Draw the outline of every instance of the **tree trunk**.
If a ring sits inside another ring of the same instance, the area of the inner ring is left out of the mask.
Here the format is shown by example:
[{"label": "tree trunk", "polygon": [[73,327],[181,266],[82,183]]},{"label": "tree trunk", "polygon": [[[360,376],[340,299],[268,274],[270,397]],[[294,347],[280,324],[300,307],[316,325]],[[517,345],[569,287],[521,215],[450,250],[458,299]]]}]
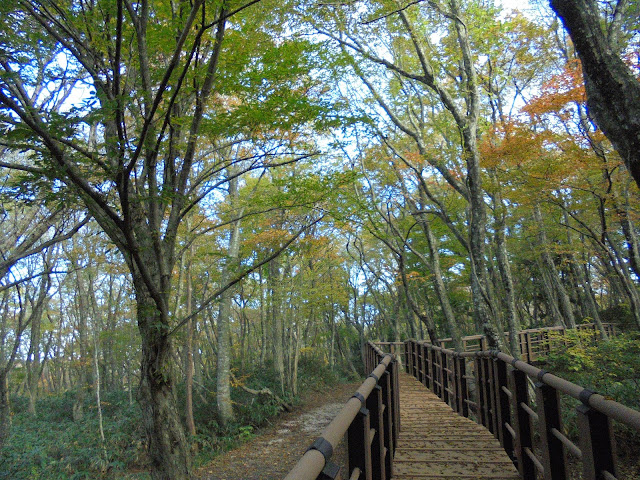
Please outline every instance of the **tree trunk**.
[{"label": "tree trunk", "polygon": [[630,266],[636,277],[636,278],[640,280],[640,247],[635,224],[632,219],[632,215],[630,210],[628,185],[624,185],[624,198],[622,207],[620,204],[620,200],[616,198],[615,200],[616,210],[626,241]]},{"label": "tree trunk", "polygon": [[[217,368],[217,410],[219,423],[225,427],[235,420],[231,397],[231,361],[230,328],[232,317],[231,309],[234,289],[230,288],[221,294],[218,321],[218,345]],[[222,269],[221,284],[229,283],[234,275],[238,261],[240,240],[240,218],[243,214],[244,209],[240,208],[239,211],[235,211],[238,195],[238,179],[233,168],[229,168],[228,172],[229,178],[229,193],[228,197],[233,219],[230,229],[227,256]]]},{"label": "tree trunk", "polygon": [[281,393],[283,396],[285,392],[285,377],[284,358],[282,313],[280,297],[280,289],[278,285],[280,281],[280,275],[278,263],[273,259],[269,264],[269,271],[270,293],[271,309],[270,313],[271,317],[274,367],[280,381]]},{"label": "tree trunk", "polygon": [[637,326],[640,328],[640,294],[639,294],[635,284],[632,280],[628,269],[615,244],[611,239],[609,234],[605,232],[605,238],[609,246],[608,251],[612,268],[613,268],[617,275],[617,277],[629,301],[631,311]]},{"label": "tree trunk", "polygon": [[301,343],[300,334],[300,321],[296,322],[294,327],[292,324],[292,330],[294,329],[291,348],[293,352],[293,358],[289,361],[291,361],[292,365],[291,371],[289,379],[289,387],[292,395],[297,397],[298,393],[298,369],[300,354],[300,347]]},{"label": "tree trunk", "polygon": [[474,312],[477,322],[481,324],[492,348],[498,348],[503,342],[503,334],[496,335],[494,323],[496,318],[487,272],[485,254],[486,226],[486,206],[484,200],[485,195],[482,185],[482,180],[480,168],[480,157],[477,145],[477,121],[479,113],[479,94],[477,80],[467,27],[462,17],[457,0],[450,0],[451,12],[455,17],[454,23],[462,55],[462,62],[468,91],[465,98],[467,107],[467,113],[463,124],[459,124],[462,134],[464,155],[467,166],[467,176],[466,181],[469,193],[469,243],[472,268],[471,275],[471,285],[474,308]]},{"label": "tree trunk", "polygon": [[559,275],[552,258],[548,250],[548,242],[540,208],[537,202],[533,209],[533,215],[538,227],[538,235],[539,245],[541,249],[541,256],[544,268],[548,274],[548,278],[557,297],[561,312],[565,322],[569,328],[576,328],[575,318],[569,297],[564,286],[560,280]]},{"label": "tree trunk", "polygon": [[425,304],[424,308],[420,308],[409,289],[409,287],[406,272],[404,266],[404,257],[402,254],[399,258],[399,269],[402,281],[402,283],[409,306],[413,312],[426,327],[430,342],[436,346],[438,340],[435,323],[432,316],[429,314],[428,305]]},{"label": "tree trunk", "polygon": [[462,347],[460,331],[452,308],[449,299],[449,294],[444,282],[440,262],[439,252],[437,242],[432,230],[428,221],[423,221],[421,225],[427,238],[433,276],[435,290],[444,315],[449,335],[452,337],[454,349],[460,352]]},{"label": "tree trunk", "polygon": [[327,317],[329,324],[330,335],[329,342],[329,366],[332,371],[334,368],[334,359],[335,355],[334,351],[335,341],[335,326],[333,310],[332,310]]},{"label": "tree trunk", "polygon": [[189,249],[189,257],[185,274],[186,288],[186,314],[189,319],[186,326],[186,331],[185,348],[186,352],[185,365],[185,387],[186,391],[185,400],[185,415],[187,430],[188,434],[192,437],[196,435],[196,429],[193,414],[193,383],[194,377],[193,344],[193,319],[191,319],[193,298],[192,297],[192,273],[193,245]]},{"label": "tree trunk", "polygon": [[78,348],[80,360],[78,368],[78,377],[76,386],[76,393],[73,406],[72,415],[75,422],[82,420],[84,413],[84,403],[93,382],[91,368],[91,359],[88,353],[90,349],[88,342],[88,320],[90,315],[88,302],[91,293],[85,284],[82,270],[78,261],[73,252],[69,252],[69,258],[71,263],[76,271],[75,276],[77,293],[76,298],[76,306],[75,310],[76,318],[77,341],[76,344]]},{"label": "tree trunk", "polygon": [[38,391],[38,386],[44,364],[44,359],[41,364],[41,354],[40,347],[41,335],[41,322],[44,308],[44,304],[50,285],[50,277],[48,272],[42,278],[38,293],[38,298],[32,306],[32,311],[30,317],[31,330],[30,331],[30,347],[27,362],[27,383],[29,395],[29,402],[28,411],[32,416],[36,416],[36,402]]},{"label": "tree trunk", "polygon": [[640,187],[640,83],[633,73],[620,57],[620,45],[609,42],[603,30],[596,0],[550,0],[551,6],[561,19],[569,33],[582,64],[584,78],[589,108],[601,129],[619,153],[636,182]]},{"label": "tree trunk", "polygon": [[[137,318],[142,340],[140,389],[138,393],[143,421],[149,441],[148,450],[152,466],[151,475],[154,480],[186,480],[190,478],[189,472],[191,463],[184,431],[180,421],[170,373],[172,358],[172,347],[167,327],[167,319],[157,307],[156,303],[149,293],[145,283],[136,273],[133,278],[136,294]],[[167,294],[164,300],[168,300]]]},{"label": "tree trunk", "polygon": [[260,293],[259,304],[260,326],[260,349],[259,364],[261,368],[265,365],[267,354],[267,349],[266,351],[268,340],[267,330],[268,314],[265,310],[265,298],[267,290],[265,287],[265,282],[263,281],[262,268],[260,268],[258,272],[259,276],[259,289]]},{"label": "tree trunk", "polygon": [[95,381],[96,406],[98,413],[98,421],[100,438],[104,461],[107,462],[108,458],[106,447],[106,442],[103,425],[103,420],[101,396],[101,385],[100,372],[98,360],[98,345],[96,335],[97,335],[94,331],[93,345],[94,351],[93,358]]},{"label": "tree trunk", "polygon": [[512,355],[516,358],[520,358],[519,335],[519,325],[515,300],[513,279],[507,251],[505,235],[505,213],[501,193],[498,186],[498,190],[495,197],[496,219],[496,232],[495,236],[496,244],[496,256],[505,296],[504,301],[507,311],[507,321],[509,336],[509,346]]},{"label": "tree trunk", "polygon": [[11,414],[10,401],[8,387],[8,376],[9,368],[2,368],[0,371],[0,447],[1,449],[10,433],[11,423]]}]

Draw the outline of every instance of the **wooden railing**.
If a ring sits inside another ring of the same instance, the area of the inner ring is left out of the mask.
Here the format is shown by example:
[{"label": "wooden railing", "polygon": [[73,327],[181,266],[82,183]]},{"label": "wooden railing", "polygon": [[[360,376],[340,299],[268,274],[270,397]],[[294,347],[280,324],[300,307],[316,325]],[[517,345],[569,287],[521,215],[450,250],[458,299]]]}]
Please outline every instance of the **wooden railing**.
[{"label": "wooden railing", "polygon": [[[365,347],[365,371],[371,373],[348,401],[343,408],[284,479],[287,480],[323,480],[345,478],[352,480],[390,480],[392,475],[394,447],[399,434],[400,424],[398,369],[398,362],[395,356],[384,352],[370,342]],[[348,460],[348,472],[344,475],[341,467],[329,461],[345,432],[347,436]]]},{"label": "wooden railing", "polygon": [[[522,480],[534,480],[539,477],[553,480],[569,478],[570,464],[582,463],[582,480],[616,480],[618,473],[612,422],[619,422],[640,433],[640,413],[594,392],[498,351],[458,352],[411,339],[405,343],[405,369],[462,416],[472,416],[495,435],[518,469]],[[568,408],[562,398],[570,397],[579,401],[576,411],[579,440],[577,444],[568,438],[562,424],[562,408]],[[574,456],[575,462],[568,462],[567,455]],[[532,395],[528,386],[533,381]]]},{"label": "wooden railing", "polygon": [[[567,329],[564,327],[547,327],[543,328],[520,330],[518,337],[518,341],[521,353],[521,359],[529,363],[536,361],[538,358],[546,356],[550,352],[551,344],[550,340],[553,335],[565,335],[567,331],[590,332],[594,333],[593,338],[596,342],[599,338],[599,331],[596,324],[583,324],[575,326],[575,329]],[[462,351],[467,352],[485,351],[489,350],[486,336],[482,335],[474,335],[461,337],[462,347]],[[373,342],[384,350],[393,354],[400,355],[403,359],[404,351],[404,342]],[[452,348],[453,342],[452,338],[443,338],[438,341],[438,346],[442,348]],[[605,331],[608,336],[614,336],[616,332],[615,324],[605,323],[603,326]],[[508,332],[504,332],[505,340],[508,344]]]}]

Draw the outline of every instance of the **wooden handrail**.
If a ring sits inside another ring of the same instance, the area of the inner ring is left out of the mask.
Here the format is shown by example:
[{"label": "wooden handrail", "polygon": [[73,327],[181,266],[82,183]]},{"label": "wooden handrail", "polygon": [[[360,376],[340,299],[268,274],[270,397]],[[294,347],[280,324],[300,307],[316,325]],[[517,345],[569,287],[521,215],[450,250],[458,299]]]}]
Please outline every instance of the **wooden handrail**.
[{"label": "wooden handrail", "polygon": [[341,468],[330,462],[331,455],[346,433],[348,440],[348,455],[349,461],[347,478],[370,478],[373,472],[387,472],[383,478],[391,479],[394,447],[399,433],[400,421],[399,415],[398,362],[395,356],[384,352],[369,341],[365,346],[365,371],[371,372],[356,392],[288,474],[284,480],[324,480],[341,478]]},{"label": "wooden handrail", "polygon": [[[549,353],[548,343],[550,332],[557,332],[563,334],[564,332],[573,330],[580,331],[590,331],[599,332],[595,323],[577,325],[574,329],[570,329],[560,326],[521,330],[518,335],[518,342],[520,346],[522,360],[530,363]],[[488,343],[485,335],[470,335],[461,338],[462,345],[465,352],[486,351],[488,348]],[[404,350],[400,354],[397,347],[404,346],[404,342],[374,342],[375,346],[383,347],[390,346],[391,353],[404,355]],[[616,330],[615,325],[610,323],[603,323],[604,329],[609,336],[616,335]],[[438,346],[445,348],[454,341],[451,337],[438,339]],[[508,332],[504,332],[505,338],[508,339]],[[598,340],[597,335],[593,339]]]},{"label": "wooden handrail", "polygon": [[[499,351],[458,352],[420,341],[410,340],[405,342],[405,368],[462,416],[474,416],[477,422],[489,429],[499,441],[518,469],[522,479],[535,479],[538,471],[542,471],[544,478],[567,478],[568,467],[567,454],[573,455],[582,465],[584,479],[616,478],[615,438],[613,434],[612,421],[617,421],[640,433],[640,413],[612,400]],[[576,408],[579,437],[578,445],[574,443],[563,433],[561,394],[581,401]],[[530,398],[529,379],[534,381],[535,398]],[[466,380],[472,380],[475,385],[473,399]],[[539,441],[534,441],[534,423]]]}]

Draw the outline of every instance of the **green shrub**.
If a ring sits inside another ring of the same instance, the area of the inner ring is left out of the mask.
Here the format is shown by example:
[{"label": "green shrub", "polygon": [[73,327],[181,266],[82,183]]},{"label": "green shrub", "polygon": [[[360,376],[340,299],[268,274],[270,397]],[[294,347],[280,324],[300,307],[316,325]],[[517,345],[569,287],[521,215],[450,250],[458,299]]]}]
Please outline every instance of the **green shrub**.
[{"label": "green shrub", "polygon": [[[74,422],[72,416],[76,393],[71,391],[60,394],[44,396],[37,401],[35,419],[28,412],[28,398],[16,395],[12,399],[13,423],[10,436],[0,452],[0,480],[52,479],[50,480],[148,478],[147,474],[130,473],[146,469],[148,460],[145,450],[145,434],[142,427],[141,412],[137,403],[129,405],[127,391],[105,392],[102,397],[103,426],[106,442],[104,447],[100,439],[97,410],[94,396],[88,393],[83,409],[85,414],[81,421]],[[263,425],[282,411],[273,397],[252,395],[237,386],[231,389],[237,421],[223,430],[216,420],[215,378],[208,378],[194,401],[194,418],[198,432],[191,440],[196,453],[194,463],[198,466],[208,461],[219,452],[226,450],[253,436],[256,428]],[[340,368],[330,369],[318,352],[311,349],[301,355],[299,367],[299,392],[322,389],[348,378]],[[266,365],[262,368],[255,367],[244,372],[236,372],[236,377],[248,387],[258,391],[266,387],[289,403],[294,404],[300,400],[280,393],[279,377],[272,365]],[[178,385],[178,405],[184,405],[185,385]]]},{"label": "green shrub", "polygon": [[640,333],[624,333],[611,338],[607,342],[601,341],[594,341],[593,333],[588,331],[578,332],[569,329],[564,336],[552,336],[550,340],[552,344],[551,352],[545,360],[548,369],[573,382],[596,391],[632,408],[640,410],[640,398],[637,393],[640,387]]},{"label": "green shrub", "polygon": [[11,434],[0,453],[0,479],[49,479],[122,478],[129,467],[143,465],[146,461],[139,409],[136,405],[129,405],[126,392],[115,392],[105,395],[103,402],[103,424],[106,440],[104,448],[100,439],[97,410],[94,399],[89,395],[84,405],[84,418],[74,423],[72,416],[74,395],[71,391],[60,395],[48,395],[38,400],[36,406],[37,415],[33,418],[27,411],[28,400],[21,397],[12,397],[13,413]]},{"label": "green shrub", "polygon": [[[619,334],[606,342],[595,342],[591,332],[579,332],[568,330],[565,336],[552,336],[550,340],[552,344],[551,353],[545,360],[545,368],[557,375],[636,410],[640,410],[640,354],[640,334],[636,332]],[[636,452],[640,446],[640,433],[617,422],[614,422],[614,429],[619,446],[618,450],[623,456],[629,452]],[[563,422],[568,435],[575,440],[578,436],[575,407],[580,403],[576,400],[563,396]],[[623,462],[625,469],[636,469],[637,458],[633,455]]]}]

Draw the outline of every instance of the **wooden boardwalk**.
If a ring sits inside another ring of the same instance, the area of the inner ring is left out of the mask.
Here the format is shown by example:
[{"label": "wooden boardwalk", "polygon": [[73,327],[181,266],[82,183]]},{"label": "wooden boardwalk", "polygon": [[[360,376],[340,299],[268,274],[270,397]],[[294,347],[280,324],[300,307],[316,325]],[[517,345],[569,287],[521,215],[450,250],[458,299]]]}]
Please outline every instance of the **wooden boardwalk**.
[{"label": "wooden boardwalk", "polygon": [[400,376],[400,407],[401,429],[394,455],[394,471],[393,480],[453,479],[462,480],[514,480],[520,478],[515,467],[497,440],[487,429],[471,420],[458,415],[445,403],[414,378],[401,371]]}]

